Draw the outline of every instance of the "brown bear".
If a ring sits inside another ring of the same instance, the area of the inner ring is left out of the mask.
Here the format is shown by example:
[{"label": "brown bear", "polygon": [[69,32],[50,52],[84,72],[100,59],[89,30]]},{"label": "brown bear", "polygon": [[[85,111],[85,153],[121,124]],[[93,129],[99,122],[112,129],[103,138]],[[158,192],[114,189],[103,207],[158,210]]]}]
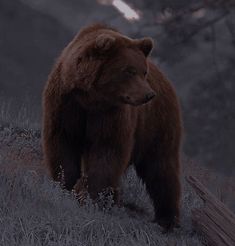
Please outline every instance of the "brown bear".
[{"label": "brown bear", "polygon": [[155,212],[155,221],[167,229],[172,229],[179,221],[180,183],[179,177],[180,169],[179,159],[181,132],[181,119],[178,101],[174,89],[170,83],[149,58],[153,45],[152,38],[134,39],[128,38],[116,30],[100,24],[96,24],[83,29],[66,47],[57,61],[50,75],[44,90],[43,99],[43,141],[44,159],[54,180],[62,182],[67,190],[72,190],[77,181],[84,175],[86,176],[88,193],[93,200],[106,188],[112,188],[114,192],[118,190],[120,178],[130,164],[133,164],[139,177],[143,180],[154,206]]}]

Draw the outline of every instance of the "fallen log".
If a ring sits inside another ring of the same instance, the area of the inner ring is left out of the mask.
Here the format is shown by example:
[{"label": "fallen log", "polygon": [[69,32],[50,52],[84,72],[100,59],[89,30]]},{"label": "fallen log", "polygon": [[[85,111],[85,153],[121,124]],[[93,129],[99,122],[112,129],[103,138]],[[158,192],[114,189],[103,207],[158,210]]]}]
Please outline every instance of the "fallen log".
[{"label": "fallen log", "polygon": [[192,223],[196,231],[197,231],[204,236],[209,246],[235,246],[235,215],[225,205],[225,204],[218,200],[199,180],[191,176],[186,177],[187,182],[191,185],[199,196],[204,202],[204,206],[201,208],[197,208],[192,210]]}]

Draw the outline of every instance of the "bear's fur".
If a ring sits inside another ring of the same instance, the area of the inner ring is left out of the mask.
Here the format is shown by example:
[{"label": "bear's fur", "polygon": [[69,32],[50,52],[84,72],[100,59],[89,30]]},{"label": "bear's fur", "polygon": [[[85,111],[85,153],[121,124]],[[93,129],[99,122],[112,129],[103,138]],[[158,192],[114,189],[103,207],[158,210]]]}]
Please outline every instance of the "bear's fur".
[{"label": "bear's fur", "polygon": [[180,190],[180,163],[179,159],[181,132],[181,120],[178,100],[170,83],[148,57],[153,47],[151,38],[131,39],[115,30],[100,24],[96,24],[83,29],[66,47],[57,61],[50,75],[44,90],[43,99],[43,140],[44,160],[54,180],[62,182],[67,189],[71,190],[79,179],[84,175],[86,176],[88,192],[93,199],[97,199],[98,193],[107,188],[112,188],[114,192],[118,190],[120,178],[130,164],[134,165],[138,176],[142,179],[153,202],[155,213],[155,220],[161,225],[170,229],[178,223],[179,216]]}]

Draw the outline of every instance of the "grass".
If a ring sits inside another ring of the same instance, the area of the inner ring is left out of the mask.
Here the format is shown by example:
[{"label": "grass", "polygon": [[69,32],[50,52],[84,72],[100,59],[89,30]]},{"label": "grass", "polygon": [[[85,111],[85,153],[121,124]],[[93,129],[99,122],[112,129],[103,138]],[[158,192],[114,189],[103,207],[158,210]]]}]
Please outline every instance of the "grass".
[{"label": "grass", "polygon": [[59,185],[51,181],[44,175],[39,175],[35,172],[30,171],[25,168],[17,168],[12,172],[9,173],[1,161],[0,184],[0,190],[1,194],[0,201],[0,245],[73,245],[142,245],[167,245],[171,242],[177,242],[177,245],[201,245],[199,237],[192,231],[190,223],[190,209],[195,206],[198,206],[199,202],[191,191],[184,192],[183,198],[182,219],[182,227],[169,235],[162,234],[160,227],[156,224],[150,222],[153,216],[152,206],[146,193],[143,185],[137,178],[133,169],[129,170],[123,180],[124,200],[132,202],[145,209],[146,215],[131,212],[124,208],[111,207],[102,211],[88,200],[86,206],[80,207],[72,193],[62,191]]},{"label": "grass", "polygon": [[33,110],[32,107],[27,106],[30,105],[30,100],[26,98],[24,103],[21,103],[21,106],[17,107],[19,106],[13,100],[13,99],[7,101],[0,95],[0,124],[2,125],[6,125],[16,127],[29,129],[33,129],[35,130],[40,128],[41,123],[39,118],[40,118],[39,114],[37,110]]},{"label": "grass", "polygon": [[133,245],[137,246],[158,245],[203,245],[203,239],[193,231],[191,224],[191,209],[203,205],[185,181],[184,176],[190,174],[200,178],[219,198],[235,211],[234,201],[230,199],[235,193],[234,183],[207,170],[198,167],[192,162],[186,158],[183,159],[182,185],[183,189],[181,215],[181,227],[170,234],[163,234],[159,226],[151,222],[153,218],[153,208],[144,186],[137,177],[134,169],[130,168],[124,176],[122,181],[123,201],[135,204],[144,209],[144,213],[133,212],[125,208],[110,207],[102,211],[89,200],[84,207],[80,207],[73,194],[62,190],[59,185],[49,179],[41,164],[40,131],[30,126],[30,130],[23,124],[24,128],[16,127],[17,121],[7,125],[0,122],[0,238],[0,245],[21,246],[57,245],[100,246]]}]

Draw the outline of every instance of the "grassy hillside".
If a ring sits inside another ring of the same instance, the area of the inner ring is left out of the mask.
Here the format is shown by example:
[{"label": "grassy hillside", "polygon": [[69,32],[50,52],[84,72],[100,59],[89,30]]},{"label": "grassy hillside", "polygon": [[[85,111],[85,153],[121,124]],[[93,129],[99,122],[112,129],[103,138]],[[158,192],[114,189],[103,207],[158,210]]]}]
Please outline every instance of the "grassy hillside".
[{"label": "grassy hillside", "polygon": [[1,162],[0,182],[1,196],[1,207],[0,214],[1,224],[0,228],[1,240],[1,245],[83,245],[154,245],[168,245],[169,242],[177,241],[179,246],[187,242],[190,245],[201,245],[199,238],[196,234],[192,232],[189,222],[189,208],[196,205],[191,193],[187,191],[187,196],[184,196],[183,219],[183,223],[182,228],[169,235],[162,234],[160,229],[157,225],[150,222],[152,216],[151,205],[148,200],[143,186],[136,178],[134,173],[131,170],[124,180],[124,186],[128,184],[129,188],[125,190],[124,196],[130,200],[134,200],[138,205],[143,207],[147,211],[144,216],[129,211],[125,209],[114,208],[102,212],[89,202],[85,207],[80,207],[74,198],[73,195],[62,191],[58,185],[54,184],[44,176],[28,170],[22,169],[16,169],[11,173],[5,171]]},{"label": "grassy hillside", "polygon": [[201,203],[184,180],[185,175],[192,174],[199,177],[201,181],[214,191],[219,198],[235,211],[235,207],[232,199],[235,193],[235,187],[230,180],[220,177],[209,171],[200,169],[192,162],[184,157],[182,172],[182,182],[183,188],[182,205],[181,228],[170,234],[162,234],[161,229],[158,225],[151,222],[153,215],[153,208],[144,186],[137,177],[135,172],[131,167],[122,179],[122,197],[125,202],[130,202],[141,208],[138,213],[124,208],[112,207],[110,202],[110,209],[101,211],[88,200],[86,206],[80,207],[73,194],[63,191],[58,185],[49,179],[44,168],[41,163],[40,131],[17,127],[6,123],[1,125],[0,130],[0,219],[1,223],[0,228],[1,241],[0,245],[35,245],[97,245],[142,245],[202,245],[203,239],[192,230],[190,219],[192,208],[200,206]]}]

